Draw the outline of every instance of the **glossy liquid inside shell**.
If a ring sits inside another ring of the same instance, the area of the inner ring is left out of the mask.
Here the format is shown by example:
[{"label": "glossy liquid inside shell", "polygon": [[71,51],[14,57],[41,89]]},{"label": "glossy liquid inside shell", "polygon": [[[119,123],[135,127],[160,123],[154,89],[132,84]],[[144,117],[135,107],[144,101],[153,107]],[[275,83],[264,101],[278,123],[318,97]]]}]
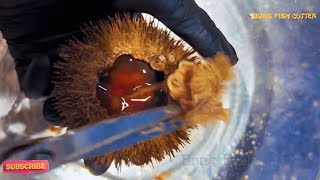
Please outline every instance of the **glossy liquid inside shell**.
[{"label": "glossy liquid inside shell", "polygon": [[108,71],[108,72],[102,75],[96,89],[97,98],[98,98],[102,106],[108,110],[109,115],[114,116],[112,115],[128,114],[132,113],[167,104],[167,95],[164,91],[159,85],[164,78],[164,73],[153,70],[149,64],[141,60],[136,59],[130,55],[120,55],[116,60],[112,67]]}]

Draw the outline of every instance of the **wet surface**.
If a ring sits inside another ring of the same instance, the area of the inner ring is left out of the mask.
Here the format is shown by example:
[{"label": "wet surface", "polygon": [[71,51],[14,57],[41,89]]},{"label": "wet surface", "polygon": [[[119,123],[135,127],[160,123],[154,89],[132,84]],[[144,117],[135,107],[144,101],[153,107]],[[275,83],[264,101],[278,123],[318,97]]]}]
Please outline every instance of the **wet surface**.
[{"label": "wet surface", "polygon": [[156,88],[157,83],[161,83],[164,79],[164,74],[160,72],[153,70],[149,64],[141,60],[135,59],[130,55],[123,55],[118,57],[112,67],[105,73],[102,76],[96,90],[97,97],[100,101],[101,105],[107,109],[110,115],[128,114],[144,110],[163,105],[166,105],[167,99],[165,93],[162,88]]},{"label": "wet surface", "polygon": [[[269,64],[272,68],[271,73],[272,79],[272,100],[266,130],[261,136],[264,136],[263,141],[255,141],[259,148],[256,153],[252,162],[247,165],[249,169],[245,171],[244,175],[251,179],[315,179],[319,170],[320,154],[320,121],[319,106],[320,94],[319,90],[320,86],[320,65],[319,61],[320,55],[319,46],[320,48],[319,28],[320,22],[319,18],[312,20],[283,19],[285,20],[274,19],[268,20],[247,20],[247,25],[252,27],[251,34],[255,41],[253,43],[257,52],[255,57],[267,62],[260,64],[261,69],[265,68],[265,64]],[[314,12],[318,13],[320,5],[317,1],[295,1],[290,3],[282,1],[273,1],[266,3],[250,2],[253,6],[247,6],[239,2],[239,5],[246,13],[255,12],[268,12],[272,13],[281,11],[291,13]],[[256,102],[262,99],[257,97]],[[256,74],[257,78],[262,74]],[[251,109],[256,110],[255,105]]]}]

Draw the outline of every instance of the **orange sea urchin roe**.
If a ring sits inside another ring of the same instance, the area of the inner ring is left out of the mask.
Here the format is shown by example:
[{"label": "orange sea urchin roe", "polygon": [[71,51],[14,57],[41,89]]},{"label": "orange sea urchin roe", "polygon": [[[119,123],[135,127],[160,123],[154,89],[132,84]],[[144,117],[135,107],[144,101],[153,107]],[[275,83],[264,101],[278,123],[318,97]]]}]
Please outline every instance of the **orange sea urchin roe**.
[{"label": "orange sea urchin roe", "polygon": [[125,114],[131,113],[166,104],[166,95],[161,88],[155,88],[154,84],[155,84],[163,80],[164,76],[163,73],[153,70],[149,64],[143,61],[135,59],[130,55],[120,55],[116,60],[112,67],[108,71],[107,73],[103,74],[98,85],[96,90],[97,96],[100,102],[103,107],[107,108],[110,115],[114,115]]}]

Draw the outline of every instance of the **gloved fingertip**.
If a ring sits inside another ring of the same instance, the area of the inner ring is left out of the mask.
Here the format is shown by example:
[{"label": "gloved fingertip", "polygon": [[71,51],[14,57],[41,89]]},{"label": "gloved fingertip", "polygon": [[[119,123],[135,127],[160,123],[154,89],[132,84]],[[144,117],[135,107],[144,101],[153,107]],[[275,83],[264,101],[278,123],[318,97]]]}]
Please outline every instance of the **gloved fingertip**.
[{"label": "gloved fingertip", "polygon": [[231,64],[233,67],[236,63],[237,65],[237,63],[239,60],[237,56],[238,55],[230,55]]},{"label": "gloved fingertip", "polygon": [[236,64],[237,63],[239,59],[238,60],[237,54],[233,46],[225,39],[224,39],[222,44],[222,48],[225,53],[229,56],[231,62],[230,62],[232,66]]},{"label": "gloved fingertip", "polygon": [[24,92],[27,97],[33,99],[40,99],[50,94],[51,89],[50,88],[52,87],[50,82],[51,76],[51,65],[48,56],[38,56],[40,57],[33,58],[25,73],[21,74],[17,73],[20,79],[20,84],[21,88]]},{"label": "gloved fingertip", "polygon": [[96,176],[99,176],[103,174],[107,171],[111,164],[107,165],[100,164],[96,163],[91,159],[84,159],[84,164],[86,168],[90,171],[90,173]]},{"label": "gloved fingertip", "polygon": [[43,106],[43,114],[46,120],[51,124],[55,126],[58,126],[62,124],[63,122],[61,118],[60,118],[58,114],[55,110],[53,106],[53,98],[50,98],[46,100]]}]

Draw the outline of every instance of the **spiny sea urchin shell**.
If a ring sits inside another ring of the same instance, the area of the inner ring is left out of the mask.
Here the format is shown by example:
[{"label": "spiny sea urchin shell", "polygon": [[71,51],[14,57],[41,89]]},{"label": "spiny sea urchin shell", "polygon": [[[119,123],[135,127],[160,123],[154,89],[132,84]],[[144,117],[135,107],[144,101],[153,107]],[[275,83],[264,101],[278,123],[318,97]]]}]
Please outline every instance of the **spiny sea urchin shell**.
[{"label": "spiny sea urchin shell", "polygon": [[[153,70],[164,73],[164,80],[168,79],[167,83],[168,96],[169,101],[173,101],[180,104],[185,112],[186,118],[195,122],[196,116],[192,113],[206,112],[210,108],[208,105],[212,104],[221,111],[213,111],[222,114],[227,113],[222,107],[220,97],[223,89],[221,83],[226,80],[231,76],[229,72],[230,65],[227,62],[227,57],[220,55],[217,59],[224,59],[222,61],[203,63],[195,63],[198,57],[193,56],[194,51],[192,49],[186,50],[181,40],[177,41],[170,37],[169,32],[159,29],[153,21],[147,22],[142,19],[131,19],[128,15],[123,18],[117,17],[110,22],[104,21],[94,25],[87,26],[83,29],[86,38],[85,41],[76,40],[70,41],[67,45],[62,48],[61,58],[63,59],[54,66],[57,68],[55,86],[52,94],[55,99],[55,108],[64,122],[63,126],[70,128],[75,128],[105,119],[112,115],[111,110],[106,107],[99,97],[99,93],[96,88],[101,82],[101,77],[110,71],[121,56],[126,55],[130,55],[135,59],[149,63]],[[120,167],[123,161],[127,166],[131,163],[138,165],[142,165],[152,163],[152,159],[159,161],[164,160],[165,155],[174,156],[174,152],[179,150],[179,146],[189,142],[189,131],[196,126],[191,125],[168,134],[162,135],[136,145],[130,146],[117,151],[94,157],[95,162],[110,165],[114,160],[117,167]],[[221,71],[217,70],[217,66],[225,61],[225,68]],[[193,73],[190,78],[183,78],[181,75],[188,77],[188,72]],[[194,90],[198,88],[197,83],[201,83],[199,90]],[[213,83],[211,87],[204,82]],[[191,90],[181,91],[183,87]],[[216,100],[210,93],[217,95]],[[213,115],[210,110],[208,114]],[[227,117],[223,115],[219,117]],[[179,64],[182,61],[187,61]],[[221,72],[228,72],[224,74]]]},{"label": "spiny sea urchin shell", "polygon": [[[110,69],[118,56],[129,54],[135,58],[149,63],[153,69],[169,74],[178,68],[178,63],[183,60],[187,60],[194,61],[196,58],[192,56],[193,50],[185,50],[181,41],[177,41],[170,37],[168,32],[158,29],[153,22],[149,23],[141,19],[135,19],[131,20],[127,15],[124,20],[118,17],[110,24],[109,22],[101,22],[97,25],[84,28],[86,36],[85,42],[78,40],[72,41],[62,49],[61,57],[64,59],[55,66],[58,70],[56,75],[57,79],[53,93],[56,101],[55,106],[61,118],[64,119],[64,126],[71,128],[76,128],[91,123],[96,122],[109,117],[107,109],[103,108],[96,94],[96,87],[99,82],[100,76]],[[127,165],[131,162],[138,165],[142,165],[151,162],[151,158],[161,161],[165,155],[173,155],[174,151],[179,151],[179,145],[189,141],[188,136],[189,128],[185,128],[166,135],[162,135],[151,140],[104,155],[95,158],[97,162],[107,164],[111,163],[113,159],[118,167],[123,159]]]}]

